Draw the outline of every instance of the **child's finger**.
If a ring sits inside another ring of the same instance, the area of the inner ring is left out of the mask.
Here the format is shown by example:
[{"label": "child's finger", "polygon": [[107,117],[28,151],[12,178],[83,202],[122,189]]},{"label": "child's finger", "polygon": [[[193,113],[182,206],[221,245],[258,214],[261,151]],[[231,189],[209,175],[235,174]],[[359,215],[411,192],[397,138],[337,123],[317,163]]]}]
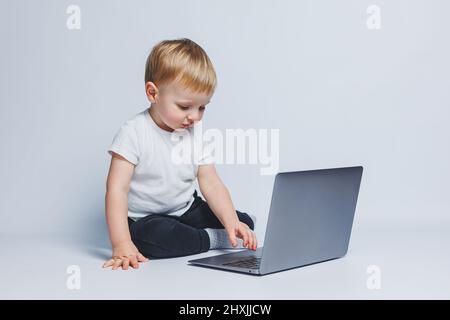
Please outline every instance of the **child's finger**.
[{"label": "child's finger", "polygon": [[115,260],[111,259],[107,261],[103,264],[103,268],[109,267],[113,265],[114,261]]},{"label": "child's finger", "polygon": [[247,246],[248,242],[249,238],[248,240],[248,236],[247,232],[240,230],[240,232],[242,236],[243,241],[243,245],[244,247]]},{"label": "child's finger", "polygon": [[133,255],[130,259],[130,263],[133,268],[138,269],[139,267],[139,265],[137,257]]},{"label": "child's finger", "polygon": [[144,256],[140,253],[139,252],[137,256],[138,262],[147,262],[149,259]]},{"label": "child's finger", "polygon": [[233,247],[237,246],[237,242],[236,235],[235,236],[234,232],[228,232],[228,235],[231,243]]},{"label": "child's finger", "polygon": [[251,231],[249,228],[247,231],[248,239],[247,248],[249,249],[253,247],[253,238],[251,232]]},{"label": "child's finger", "polygon": [[247,230],[245,230],[241,233],[243,233],[243,240],[244,238],[243,246],[246,247],[249,245],[249,235]]},{"label": "child's finger", "polygon": [[255,233],[253,232],[251,232],[252,241],[252,245],[251,249],[255,250],[256,245],[257,247],[257,242]]},{"label": "child's finger", "polygon": [[122,260],[120,259],[115,259],[114,262],[112,269],[112,270],[116,270],[117,268],[121,266],[122,262]]},{"label": "child's finger", "polygon": [[130,264],[130,260],[128,258],[124,258],[123,262],[122,263],[122,270],[128,270],[129,264]]}]

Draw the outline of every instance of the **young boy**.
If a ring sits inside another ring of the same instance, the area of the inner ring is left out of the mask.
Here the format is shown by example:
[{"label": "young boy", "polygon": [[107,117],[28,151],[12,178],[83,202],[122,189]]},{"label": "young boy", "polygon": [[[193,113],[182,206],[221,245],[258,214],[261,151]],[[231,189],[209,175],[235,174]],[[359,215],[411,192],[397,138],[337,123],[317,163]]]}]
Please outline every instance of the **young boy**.
[{"label": "young boy", "polygon": [[[145,91],[151,106],[124,123],[116,135],[108,151],[112,156],[107,180],[106,203],[106,218],[113,250],[112,258],[104,263],[103,267],[121,268],[126,271],[129,266],[136,269],[149,258],[168,258],[195,254],[221,248],[246,248],[256,250],[257,240],[254,231],[255,218],[234,208],[229,192],[220,179],[215,169],[213,157],[205,148],[200,152],[197,163],[180,163],[173,160],[173,152],[179,141],[173,140],[174,133],[186,133],[191,136],[201,123],[202,117],[216,87],[216,74],[208,56],[199,45],[189,39],[163,40],[153,48],[147,59],[145,74]],[[201,191],[206,201],[197,195],[194,184],[196,177]]]}]

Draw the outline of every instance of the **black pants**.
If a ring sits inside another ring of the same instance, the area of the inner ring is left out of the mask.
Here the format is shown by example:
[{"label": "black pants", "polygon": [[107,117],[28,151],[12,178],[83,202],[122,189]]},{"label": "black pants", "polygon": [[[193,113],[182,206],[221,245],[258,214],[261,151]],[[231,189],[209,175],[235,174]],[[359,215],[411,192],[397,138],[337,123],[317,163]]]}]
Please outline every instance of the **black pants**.
[{"label": "black pants", "polygon": [[[210,244],[209,237],[204,228],[223,229],[224,227],[211,210],[206,202],[195,191],[193,195],[195,199],[191,206],[183,215],[179,217],[160,214],[152,214],[140,219],[136,222],[129,218],[128,220],[131,237],[133,242],[141,253],[148,258],[166,258],[183,256],[201,253],[209,250]],[[253,222],[248,214],[235,210],[240,221],[246,224],[253,230],[254,228]]]}]

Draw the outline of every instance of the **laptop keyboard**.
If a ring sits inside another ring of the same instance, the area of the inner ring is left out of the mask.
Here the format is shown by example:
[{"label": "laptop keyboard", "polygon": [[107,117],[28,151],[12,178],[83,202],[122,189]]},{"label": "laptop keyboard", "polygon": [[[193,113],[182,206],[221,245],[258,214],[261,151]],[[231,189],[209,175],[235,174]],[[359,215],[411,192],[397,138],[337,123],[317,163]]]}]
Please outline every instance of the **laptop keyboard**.
[{"label": "laptop keyboard", "polygon": [[243,260],[233,261],[234,262],[224,263],[223,265],[235,267],[245,268],[252,269],[258,269],[260,265],[261,258],[255,257],[250,257],[252,258],[247,258]]}]

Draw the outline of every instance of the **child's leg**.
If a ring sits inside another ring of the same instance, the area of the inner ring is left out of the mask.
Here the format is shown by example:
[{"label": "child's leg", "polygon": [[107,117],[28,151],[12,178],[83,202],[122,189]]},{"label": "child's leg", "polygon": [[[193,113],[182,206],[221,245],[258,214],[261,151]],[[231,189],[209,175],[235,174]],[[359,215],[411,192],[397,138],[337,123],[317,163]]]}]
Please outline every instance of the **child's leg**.
[{"label": "child's leg", "polygon": [[[208,235],[210,244],[210,249],[232,249],[233,247],[231,243],[227,232],[224,227],[212,211],[207,203],[194,192],[195,199],[194,202],[187,212],[186,212],[180,217],[180,221],[186,224],[206,231]],[[248,214],[236,210],[236,213],[240,221],[248,225],[250,229],[254,230],[254,226],[255,218],[251,218]],[[233,248],[240,249],[244,248],[242,239],[238,239],[238,245]]]},{"label": "child's leg", "polygon": [[[195,199],[194,202],[188,210],[180,217],[180,221],[195,228],[200,228],[206,231],[208,235],[210,243],[210,249],[230,249],[234,247],[232,246],[227,233],[224,227],[212,211],[207,203],[198,195],[196,190],[194,194]],[[251,216],[246,213],[236,210],[237,217],[242,222],[248,225],[251,230],[254,230],[256,220],[255,216]],[[238,245],[234,248],[239,249],[244,248],[242,239],[238,239]]]},{"label": "child's leg", "polygon": [[[193,227],[202,229],[206,228],[219,229],[223,229],[224,227],[209,207],[206,201],[205,201],[199,196],[198,196],[196,190],[194,194],[195,199],[189,210],[180,217],[180,221],[184,223]],[[239,220],[244,223],[248,225],[250,229],[254,230],[254,222],[252,218],[246,213],[236,210],[237,215]]]},{"label": "child's leg", "polygon": [[209,237],[206,231],[202,229],[198,229],[183,223],[179,221],[177,217],[162,215],[151,215],[134,222],[130,222],[130,232],[133,242],[142,254],[150,258],[166,258],[190,255],[208,251],[210,246]]}]

